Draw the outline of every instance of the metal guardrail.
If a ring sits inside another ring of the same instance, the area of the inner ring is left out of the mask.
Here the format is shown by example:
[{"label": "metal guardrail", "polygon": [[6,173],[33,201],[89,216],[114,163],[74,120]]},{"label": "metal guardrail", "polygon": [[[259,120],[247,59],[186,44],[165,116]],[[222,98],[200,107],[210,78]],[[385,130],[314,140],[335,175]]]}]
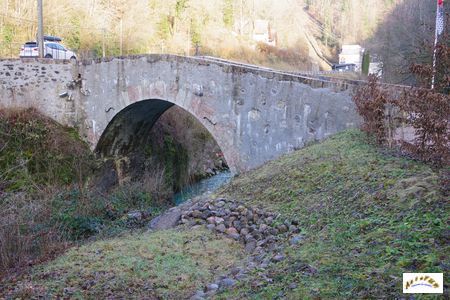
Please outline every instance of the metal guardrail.
[{"label": "metal guardrail", "polygon": [[321,71],[317,72],[311,71],[302,71],[296,72],[290,71],[278,70],[260,66],[229,60],[210,56],[196,56],[193,58],[200,58],[202,59],[234,66],[247,68],[255,70],[262,71],[271,72],[280,74],[293,76],[305,78],[305,79],[318,80],[335,84],[339,82],[352,85],[359,85],[366,82],[362,80],[356,80],[341,78],[324,76],[324,75],[335,74],[341,74],[345,72],[337,71]]},{"label": "metal guardrail", "polygon": [[[326,76],[332,74],[342,74],[347,72],[335,71],[321,71],[317,72],[311,71],[303,71],[295,72],[279,70],[259,66],[220,58],[209,56],[194,56],[191,58],[199,58],[212,61],[219,62],[224,64],[247,68],[255,70],[265,71],[274,73],[294,76],[301,77],[307,79],[318,80],[331,83],[336,83],[340,82],[351,85],[362,85],[367,83],[367,80],[349,79],[336,77]],[[383,87],[406,88],[411,88],[412,86],[397,84],[379,82]]]}]

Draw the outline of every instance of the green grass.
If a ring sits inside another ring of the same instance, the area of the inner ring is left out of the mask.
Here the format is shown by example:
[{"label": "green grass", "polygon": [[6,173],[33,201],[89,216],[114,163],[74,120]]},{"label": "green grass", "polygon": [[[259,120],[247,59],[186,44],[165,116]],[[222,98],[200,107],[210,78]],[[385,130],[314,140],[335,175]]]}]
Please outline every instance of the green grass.
[{"label": "green grass", "polygon": [[[368,143],[364,134],[354,129],[336,135],[322,142],[284,156],[258,169],[238,177],[220,191],[218,196],[242,200],[252,205],[262,206],[269,210],[281,213],[280,220],[294,219],[299,222],[304,238],[297,246],[286,244],[284,261],[271,265],[265,270],[257,270],[238,284],[237,288],[217,295],[217,299],[271,299],[279,297],[290,299],[402,298],[402,272],[445,272],[444,281],[448,282],[449,249],[448,242],[448,216],[449,208],[441,180],[442,174],[448,174],[448,169],[434,170],[422,163],[395,156]],[[230,240],[218,237],[204,230],[185,231],[181,229],[140,235],[128,235],[75,248],[55,261],[34,269],[30,276],[20,281],[16,295],[25,298],[30,295],[65,296],[68,291],[81,298],[130,297],[141,298],[145,296],[176,299],[189,297],[196,290],[239,263],[243,255],[240,245]],[[255,287],[261,272],[275,280],[271,284]],[[416,299],[431,297],[415,295]],[[294,282],[296,287],[288,288]]]},{"label": "green grass", "polygon": [[[288,247],[286,253],[289,259],[285,262],[277,265],[268,271],[276,278],[275,283],[265,288],[249,290],[244,287],[227,296],[235,298],[244,295],[259,298],[271,298],[281,292],[291,299],[310,298],[333,298],[402,296],[402,272],[448,272],[448,217],[449,207],[440,190],[440,180],[438,174],[424,164],[386,154],[366,142],[366,137],[360,132],[355,130],[339,134],[319,144],[313,145],[269,163],[261,168],[237,178],[221,192],[224,196],[240,199],[282,213],[284,217],[298,220],[305,236],[304,242],[300,246]],[[299,286],[292,291],[286,288],[292,281]],[[314,272],[301,271],[304,265],[310,266]]]},{"label": "green grass", "polygon": [[93,243],[77,248],[73,248],[63,256],[48,264],[35,268],[31,274],[20,282],[15,284],[16,288],[14,296],[25,298],[33,296],[43,296],[53,298],[67,296],[78,298],[102,299],[111,296],[115,298],[133,298],[141,299],[145,297],[171,299],[182,299],[195,293],[195,291],[215,279],[215,276],[238,264],[243,255],[242,247],[238,243],[228,239],[220,238],[205,229],[197,229],[186,231],[178,231],[174,230],[130,235],[118,238]]}]

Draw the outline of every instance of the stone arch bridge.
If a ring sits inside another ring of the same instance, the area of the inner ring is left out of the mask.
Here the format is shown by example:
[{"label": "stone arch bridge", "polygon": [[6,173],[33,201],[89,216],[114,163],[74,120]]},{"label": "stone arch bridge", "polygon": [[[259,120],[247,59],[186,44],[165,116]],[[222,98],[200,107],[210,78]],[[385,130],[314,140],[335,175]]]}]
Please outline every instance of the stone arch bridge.
[{"label": "stone arch bridge", "polygon": [[0,60],[0,107],[33,107],[62,124],[78,128],[82,137],[95,149],[105,155],[115,155],[140,145],[159,116],[172,105],[180,106],[198,119],[214,137],[222,150],[226,160],[232,171],[241,172],[254,168],[285,153],[304,146],[308,142],[318,140],[358,124],[359,119],[351,99],[351,85],[345,81],[314,78],[208,58],[188,57],[168,55],[145,55],[141,56],[113,58],[91,61],[85,61],[74,64],[43,59],[13,60]]}]

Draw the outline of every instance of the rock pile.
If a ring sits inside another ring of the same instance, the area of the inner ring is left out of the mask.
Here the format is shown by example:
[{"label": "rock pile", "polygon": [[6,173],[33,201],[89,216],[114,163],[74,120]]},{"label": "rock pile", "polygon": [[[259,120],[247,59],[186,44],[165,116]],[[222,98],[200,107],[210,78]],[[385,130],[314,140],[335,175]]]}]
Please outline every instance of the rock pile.
[{"label": "rock pile", "polygon": [[245,250],[249,255],[244,267],[232,269],[228,274],[221,276],[214,282],[207,285],[204,290],[200,290],[190,299],[203,299],[211,297],[221,290],[231,288],[237,284],[239,280],[245,278],[247,273],[255,269],[260,272],[260,279],[251,285],[262,286],[273,281],[264,270],[272,263],[279,263],[285,259],[283,252],[285,246],[289,244],[294,245],[299,243],[302,239],[297,221],[282,220],[279,214],[268,212],[259,208],[247,206],[241,202],[220,198],[218,199],[209,199],[192,204],[188,209],[182,211],[179,223],[188,226],[205,226],[216,233],[225,235],[230,238],[240,242],[245,245]]},{"label": "rock pile", "polygon": [[262,210],[264,209],[250,207],[236,201],[221,198],[197,203],[182,213],[180,223],[192,226],[199,225],[206,225],[207,228],[221,234],[224,234],[230,238],[241,242],[245,245],[245,249],[248,253],[252,253],[260,248],[266,248],[272,251],[276,246],[276,242],[281,238],[285,239],[289,236],[300,232],[298,222],[285,220],[281,221],[278,214]]}]

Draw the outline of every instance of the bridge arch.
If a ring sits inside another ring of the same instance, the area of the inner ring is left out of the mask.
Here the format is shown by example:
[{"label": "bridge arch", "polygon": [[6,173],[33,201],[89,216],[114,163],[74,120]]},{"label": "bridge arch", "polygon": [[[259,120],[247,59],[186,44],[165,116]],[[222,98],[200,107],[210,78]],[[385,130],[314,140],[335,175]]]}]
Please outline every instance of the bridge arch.
[{"label": "bridge arch", "polygon": [[[169,103],[177,105],[196,117],[212,135],[221,149],[231,170],[238,173],[255,168],[290,151],[300,148],[311,141],[320,140],[347,128],[356,126],[361,122],[350,95],[354,84],[346,81],[316,78],[201,57],[186,57],[154,54],[84,61],[74,64],[51,62],[47,60],[32,60],[0,61],[0,107],[36,107],[45,114],[63,124],[78,128],[81,136],[93,147],[105,151],[115,151],[130,142],[136,130],[144,130],[152,124],[152,118],[158,118],[158,113],[144,120],[142,129],[137,122],[132,122],[135,108],[148,103],[143,101],[165,101],[156,106],[161,110]],[[130,134],[113,135],[121,129],[128,130]],[[131,115],[127,123],[123,115]],[[124,122],[112,121],[116,116]],[[104,145],[113,145],[110,150]],[[135,107],[131,105],[142,102]],[[146,106],[141,109],[151,109]]]},{"label": "bridge arch", "polygon": [[[169,109],[174,106],[181,107],[170,101],[158,99],[147,99],[132,103],[116,113],[112,119],[108,124],[100,137],[95,149],[96,152],[104,156],[108,156],[123,155],[146,144],[151,138],[150,132],[154,125],[163,114]],[[233,154],[223,150],[225,148],[223,136],[217,136],[214,130],[211,130],[210,122],[203,122],[196,114],[183,109],[201,123],[206,130],[210,133],[220,148],[229,167],[232,171],[236,171],[238,166],[228,164],[228,159],[233,162],[230,158]]]}]

